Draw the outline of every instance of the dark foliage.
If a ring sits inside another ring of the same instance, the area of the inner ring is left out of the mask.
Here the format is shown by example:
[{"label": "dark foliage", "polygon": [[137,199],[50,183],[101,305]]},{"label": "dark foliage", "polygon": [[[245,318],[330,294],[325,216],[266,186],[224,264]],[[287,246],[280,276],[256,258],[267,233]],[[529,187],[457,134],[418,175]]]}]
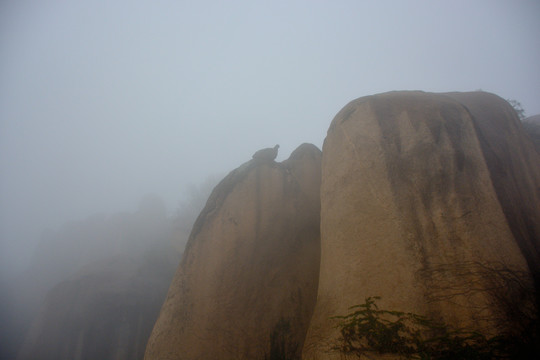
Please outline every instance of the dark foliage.
[{"label": "dark foliage", "polygon": [[269,355],[265,356],[265,360],[294,360],[299,359],[298,352],[298,344],[291,341],[291,327],[290,322],[284,319],[280,319],[274,328],[270,336],[270,351]]},{"label": "dark foliage", "polygon": [[379,309],[376,303],[377,297],[368,297],[363,304],[351,307],[352,312],[348,315],[333,317],[339,321],[338,327],[341,335],[333,349],[347,355],[354,355],[360,358],[368,358],[374,354],[394,354],[403,359],[437,360],[466,359],[482,360],[493,359],[534,359],[538,353],[523,341],[530,337],[530,334],[523,334],[525,338],[500,336],[488,338],[480,333],[466,329],[452,329],[447,325],[417,314]]}]

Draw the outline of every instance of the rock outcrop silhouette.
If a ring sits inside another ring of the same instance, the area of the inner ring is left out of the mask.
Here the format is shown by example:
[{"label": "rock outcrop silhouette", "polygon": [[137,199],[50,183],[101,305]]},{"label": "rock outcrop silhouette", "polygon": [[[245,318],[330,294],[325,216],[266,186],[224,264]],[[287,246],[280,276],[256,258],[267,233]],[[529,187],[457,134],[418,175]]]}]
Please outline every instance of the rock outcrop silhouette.
[{"label": "rock outcrop silhouette", "polygon": [[194,225],[185,252],[147,346],[145,360],[169,359],[256,359],[273,358],[277,355],[299,356],[315,302],[319,271],[320,241],[319,232],[321,151],[312,145],[303,144],[291,154],[289,159],[281,163],[251,160],[230,173],[215,188]]},{"label": "rock outcrop silhouette", "polygon": [[[493,297],[493,290],[513,296],[511,288],[500,288],[492,273],[477,269],[506,269],[524,274],[524,283],[531,283],[527,262],[534,274],[538,266],[540,168],[537,155],[521,129],[518,118],[508,103],[495,95],[481,92],[471,93],[433,94],[420,92],[392,92],[357,99],[345,106],[332,121],[323,148],[321,195],[321,264],[317,303],[303,349],[303,359],[340,359],[340,354],[328,352],[340,335],[332,316],[349,314],[349,307],[361,303],[369,296],[380,296],[382,308],[422,314],[456,327],[477,330],[489,335],[497,334],[505,314]],[[513,298],[516,306],[531,306]]]},{"label": "rock outcrop silhouette", "polygon": [[[9,322],[3,322],[7,329],[0,340],[0,358],[27,360],[115,359],[120,360],[142,359],[149,336],[155,322],[180,258],[176,241],[175,224],[177,220],[168,217],[164,202],[156,195],[147,195],[142,199],[136,212],[115,214],[111,216],[95,215],[83,220],[71,222],[44,237],[33,260],[31,268],[15,282],[13,288],[25,289],[26,293],[15,294],[2,310],[10,312],[13,324],[22,324],[19,336],[15,337]],[[11,345],[8,354],[5,344]]]},{"label": "rock outcrop silhouette", "polygon": [[278,153],[279,145],[276,145],[272,148],[266,148],[259,150],[254,153],[252,157],[254,160],[263,161],[272,161],[276,158]]},{"label": "rock outcrop silhouette", "polygon": [[49,291],[43,306],[32,326],[17,359],[22,360],[38,359],[45,360],[80,359],[110,359],[123,360],[142,359],[150,333],[156,320],[174,272],[175,259],[169,259],[174,248],[170,247],[154,248],[141,257],[117,256],[97,262],[86,267],[69,279],[62,282]]}]

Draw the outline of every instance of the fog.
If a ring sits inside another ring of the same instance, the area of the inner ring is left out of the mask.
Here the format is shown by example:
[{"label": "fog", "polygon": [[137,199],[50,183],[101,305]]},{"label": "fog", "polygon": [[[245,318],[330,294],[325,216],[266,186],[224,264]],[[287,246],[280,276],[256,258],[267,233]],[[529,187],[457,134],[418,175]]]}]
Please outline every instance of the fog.
[{"label": "fog", "polygon": [[113,214],[124,211],[135,211],[144,194],[154,193],[164,200],[170,215],[189,197],[190,186],[204,182],[212,174],[224,174],[251,158],[252,153],[260,148],[281,144],[278,161],[284,160],[300,143],[309,142],[321,147],[331,118],[349,101],[358,97],[391,90],[466,91],[481,89],[521,102],[527,115],[540,114],[540,4],[536,1],[380,1],[376,2],[350,1],[196,1],[133,1],[39,2],[25,1],[3,1],[0,5],[0,266],[3,280],[26,268],[45,229],[59,229],[66,221],[82,219],[96,213]]},{"label": "fog", "polygon": [[[251,158],[255,150],[281,144],[277,161],[283,161],[300,143],[309,142],[321,148],[332,117],[351,99],[393,90],[419,90],[435,92],[485,90],[520,102],[528,115],[540,114],[540,3],[536,1],[356,1],[87,1],[83,2],[8,0],[0,2],[0,286],[11,283],[10,292],[0,289],[0,316],[14,323],[1,331],[14,356],[43,297],[51,286],[108,255],[130,254],[145,260],[136,264],[166,264],[165,274],[152,279],[161,293],[165,290],[192,223],[212,186],[219,178]],[[170,259],[163,260],[171,241],[179,252]],[[148,259],[149,245],[162,248]],[[160,300],[148,299],[158,311]],[[133,284],[122,280],[128,290]],[[11,279],[20,281],[15,288]],[[145,321],[154,321],[151,313]]]}]

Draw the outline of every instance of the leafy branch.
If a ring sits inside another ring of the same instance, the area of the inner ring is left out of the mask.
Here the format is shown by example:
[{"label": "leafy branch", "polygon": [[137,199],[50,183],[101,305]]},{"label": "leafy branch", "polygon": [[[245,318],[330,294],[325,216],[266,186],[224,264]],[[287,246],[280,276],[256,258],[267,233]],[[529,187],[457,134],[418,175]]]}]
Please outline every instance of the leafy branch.
[{"label": "leafy branch", "polygon": [[368,297],[363,304],[350,307],[351,313],[343,316],[336,316],[332,318],[339,321],[340,336],[333,349],[347,355],[354,355],[360,358],[369,358],[369,355],[378,354],[394,354],[403,359],[418,359],[422,360],[433,359],[447,360],[452,359],[483,359],[506,358],[505,342],[499,337],[487,338],[480,333],[463,329],[451,329],[447,325],[417,314],[404,312],[379,309],[375,301],[380,297]]}]

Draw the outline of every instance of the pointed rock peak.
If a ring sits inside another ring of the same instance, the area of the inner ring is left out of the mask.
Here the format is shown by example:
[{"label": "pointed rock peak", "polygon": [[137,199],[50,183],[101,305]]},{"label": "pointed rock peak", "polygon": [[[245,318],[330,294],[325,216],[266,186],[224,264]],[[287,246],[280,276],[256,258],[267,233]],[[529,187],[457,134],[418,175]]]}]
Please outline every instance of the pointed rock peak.
[{"label": "pointed rock peak", "polygon": [[[268,148],[257,151],[253,156],[253,160],[248,161],[233,170],[223,179],[218,183],[208,198],[205,208],[201,211],[192,228],[190,239],[195,238],[210,215],[214,213],[215,209],[219,209],[229,194],[234,188],[240,182],[256,167],[269,165],[273,168],[277,168],[283,171],[292,169],[297,172],[302,171],[302,175],[299,175],[295,180],[300,182],[302,187],[306,192],[315,194],[319,203],[318,196],[320,185],[320,169],[322,156],[322,152],[314,144],[304,143],[292,152],[289,158],[281,163],[273,162],[277,154],[279,145],[275,145],[274,148]],[[272,151],[276,153],[271,158],[264,153]],[[307,174],[318,174],[316,178],[310,175],[303,175],[303,171]],[[187,250],[192,242],[188,241]],[[317,190],[312,192],[312,188]]]},{"label": "pointed rock peak", "polygon": [[178,359],[236,359],[240,360],[273,358],[277,355],[273,338],[283,338],[285,342],[277,344],[286,349],[291,358],[300,358],[300,353],[316,300],[320,258],[320,178],[321,156],[319,150],[311,146],[311,155],[308,147],[294,162],[285,163],[274,162],[275,155],[264,161],[250,160],[231,172],[215,187],[193,228],[188,244],[146,349],[145,360]]}]

